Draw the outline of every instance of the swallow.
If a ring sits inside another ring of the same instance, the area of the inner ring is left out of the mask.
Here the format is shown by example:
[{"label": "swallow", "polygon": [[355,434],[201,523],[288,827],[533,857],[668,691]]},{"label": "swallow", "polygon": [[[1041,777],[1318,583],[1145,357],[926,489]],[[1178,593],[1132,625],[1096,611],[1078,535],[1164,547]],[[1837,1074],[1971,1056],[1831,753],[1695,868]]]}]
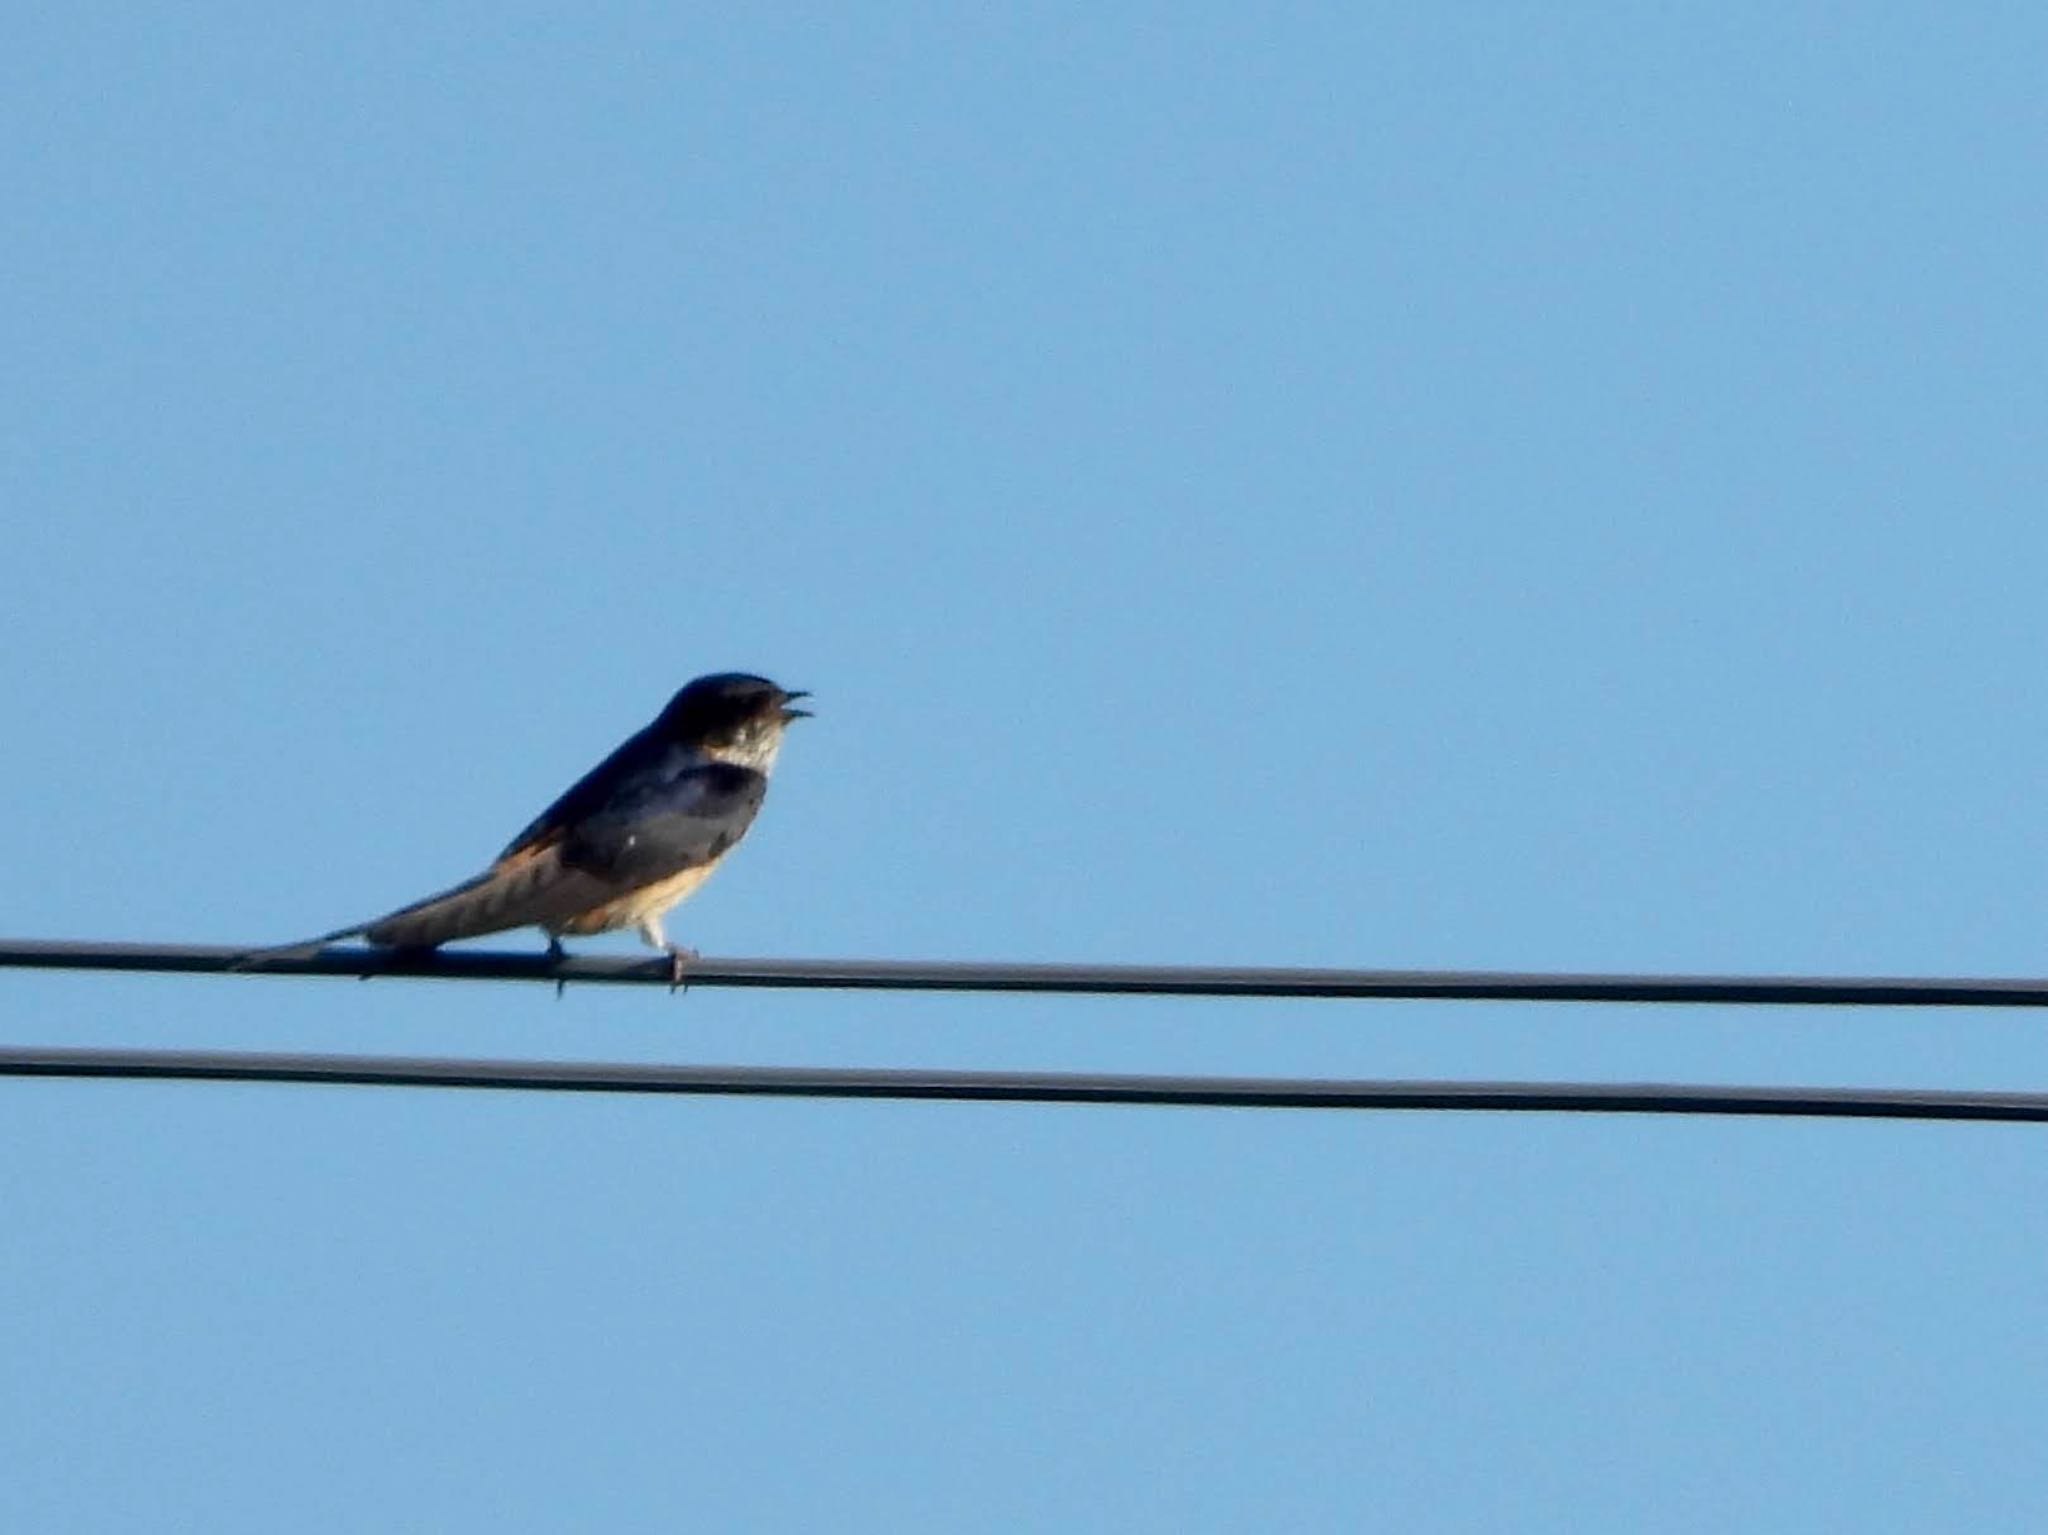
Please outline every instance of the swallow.
[{"label": "swallow", "polygon": [[264,951],[251,959],[306,954],[330,943],[360,936],[372,945],[403,950],[429,950],[447,942],[533,925],[547,933],[550,956],[561,957],[561,938],[634,927],[647,944],[670,955],[672,984],[680,984],[692,952],[669,941],[663,925],[667,912],[702,886],[756,819],[788,724],[811,713],[792,704],[809,695],[747,673],[701,676],[678,691],[659,715],[570,787],[517,835],[487,870],[462,883],[370,921],[283,949]]}]

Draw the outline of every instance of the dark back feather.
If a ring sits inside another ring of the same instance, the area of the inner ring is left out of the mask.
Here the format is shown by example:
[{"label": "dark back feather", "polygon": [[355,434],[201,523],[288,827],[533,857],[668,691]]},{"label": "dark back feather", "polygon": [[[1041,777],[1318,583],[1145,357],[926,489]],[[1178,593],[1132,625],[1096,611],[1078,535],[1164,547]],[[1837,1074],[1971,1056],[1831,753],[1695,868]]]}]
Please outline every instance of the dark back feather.
[{"label": "dark back feather", "polygon": [[634,734],[563,793],[513,839],[498,857],[498,863],[545,847],[557,841],[567,829],[601,810],[624,786],[658,770],[677,751],[660,730],[658,721]]},{"label": "dark back feather", "polygon": [[753,821],[765,794],[767,778],[752,768],[710,761],[671,775],[645,774],[596,813],[573,823],[562,836],[559,854],[564,865],[624,885],[651,884],[718,859],[741,839]]}]

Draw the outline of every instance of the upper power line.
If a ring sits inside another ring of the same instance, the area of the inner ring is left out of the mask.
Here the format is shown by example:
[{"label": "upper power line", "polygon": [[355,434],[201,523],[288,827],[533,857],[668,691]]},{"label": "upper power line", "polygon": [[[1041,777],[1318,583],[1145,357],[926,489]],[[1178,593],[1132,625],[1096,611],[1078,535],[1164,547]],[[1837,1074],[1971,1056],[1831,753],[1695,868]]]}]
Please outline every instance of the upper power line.
[{"label": "upper power line", "polygon": [[[1445,971],[732,958],[702,957],[689,964],[688,985],[714,987],[1298,998],[1356,998],[1863,1006],[2048,1007],[2048,980],[1992,978],[1832,977]],[[670,985],[669,960],[466,950],[408,952],[337,946],[299,957],[250,960],[251,949],[216,945],[173,945],[0,939],[0,967],[104,971],[346,976]]]}]

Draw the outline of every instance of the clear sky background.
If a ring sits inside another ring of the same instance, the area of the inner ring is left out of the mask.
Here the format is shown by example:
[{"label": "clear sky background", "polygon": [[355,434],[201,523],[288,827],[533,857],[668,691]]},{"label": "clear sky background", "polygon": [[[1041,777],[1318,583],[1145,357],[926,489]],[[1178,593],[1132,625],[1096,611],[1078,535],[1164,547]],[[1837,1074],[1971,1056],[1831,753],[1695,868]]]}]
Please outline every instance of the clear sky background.
[{"label": "clear sky background", "polygon": [[[371,915],[465,875],[694,673],[740,667],[816,692],[749,843],[671,929],[710,955],[1992,975],[2048,972],[2043,413],[2048,404],[2048,19],[2027,5],[557,6],[14,6],[0,58],[0,493],[1,933],[274,943]],[[336,1089],[0,1083],[0,1521],[13,1530],[2038,1530],[2048,1523],[2048,1139],[2027,1128],[610,1099]],[[2048,1088],[2048,1039],[2026,1014],[901,997],[14,974],[0,980],[10,1041],[765,1063]]]}]

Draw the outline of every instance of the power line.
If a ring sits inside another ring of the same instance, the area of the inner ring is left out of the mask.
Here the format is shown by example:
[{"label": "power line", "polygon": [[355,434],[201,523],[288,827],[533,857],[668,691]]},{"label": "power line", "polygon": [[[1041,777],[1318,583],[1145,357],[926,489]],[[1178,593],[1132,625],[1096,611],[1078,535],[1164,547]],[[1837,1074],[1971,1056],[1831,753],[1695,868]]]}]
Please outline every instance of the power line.
[{"label": "power line", "polygon": [[88,1078],[831,1099],[877,1099],[1048,1104],[1711,1115],[2048,1123],[2048,1094],[1891,1089],[1455,1081],[1399,1081],[827,1068],[750,1067],[152,1050],[0,1047],[0,1077]]},{"label": "power line", "polygon": [[[1861,1006],[2048,1007],[2048,980],[1985,978],[1823,977],[1437,971],[733,958],[703,957],[689,967],[690,986],[715,987],[1301,998],[1370,998]],[[0,939],[0,967],[177,973],[247,972],[273,975],[508,980],[668,986],[671,975],[667,959],[457,950],[400,952],[358,947],[333,947],[287,957],[253,958],[250,948]]]}]

